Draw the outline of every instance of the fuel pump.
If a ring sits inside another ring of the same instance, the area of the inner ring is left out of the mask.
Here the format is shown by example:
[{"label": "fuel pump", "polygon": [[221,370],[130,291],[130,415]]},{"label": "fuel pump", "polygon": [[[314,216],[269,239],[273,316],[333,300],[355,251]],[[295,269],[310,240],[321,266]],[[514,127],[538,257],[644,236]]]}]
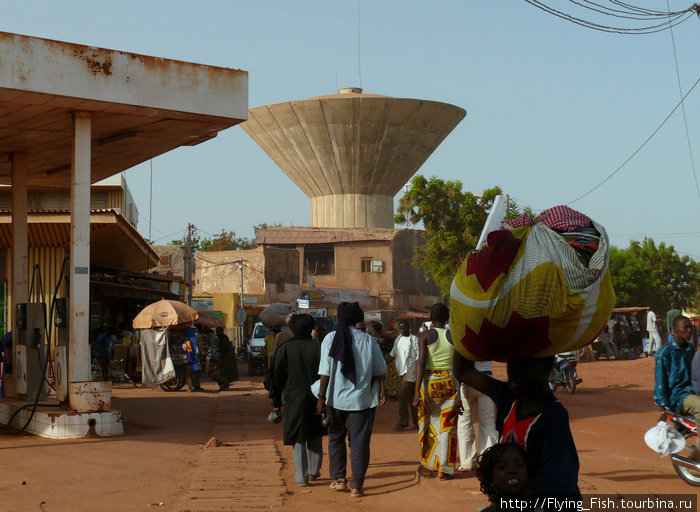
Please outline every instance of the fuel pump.
[{"label": "fuel pump", "polygon": [[46,379],[45,379],[48,344],[46,337],[46,309],[44,303],[17,304],[16,315],[16,326],[18,349],[18,359],[15,364],[17,370],[16,377],[17,391],[21,398],[33,400],[37,395],[46,396]]},{"label": "fuel pump", "polygon": [[69,333],[68,331],[67,298],[59,298],[54,301],[53,307],[54,311],[54,325],[56,329],[57,338],[57,343],[54,354],[55,360],[55,383],[56,397],[59,402],[64,402],[68,400],[68,383],[69,379],[68,372],[68,356],[69,352],[68,347]]}]

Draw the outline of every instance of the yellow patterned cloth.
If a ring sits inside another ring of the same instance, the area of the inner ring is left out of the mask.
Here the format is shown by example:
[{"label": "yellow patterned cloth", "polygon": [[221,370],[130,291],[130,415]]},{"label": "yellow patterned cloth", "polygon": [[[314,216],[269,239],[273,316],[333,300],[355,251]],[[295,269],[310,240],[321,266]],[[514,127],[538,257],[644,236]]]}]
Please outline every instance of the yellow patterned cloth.
[{"label": "yellow patterned cloth", "polygon": [[459,415],[459,392],[452,370],[426,370],[420,390],[420,403],[418,407],[419,435],[421,464],[427,469],[433,471],[439,471],[450,475],[454,474],[457,458],[457,422]]},{"label": "yellow patterned cloth", "polygon": [[400,379],[394,363],[387,363],[387,367],[385,377],[385,392],[386,396],[391,397],[397,397],[400,385]]},{"label": "yellow patterned cloth", "polygon": [[469,254],[460,267],[451,287],[450,298],[450,326],[455,348],[466,358],[477,361],[549,356],[562,352],[574,350],[590,343],[595,339],[609,318],[615,301],[609,269],[609,246],[607,234],[601,225],[591,222],[600,235],[598,247],[586,266],[564,238],[541,222],[532,225],[489,233],[486,246]]}]

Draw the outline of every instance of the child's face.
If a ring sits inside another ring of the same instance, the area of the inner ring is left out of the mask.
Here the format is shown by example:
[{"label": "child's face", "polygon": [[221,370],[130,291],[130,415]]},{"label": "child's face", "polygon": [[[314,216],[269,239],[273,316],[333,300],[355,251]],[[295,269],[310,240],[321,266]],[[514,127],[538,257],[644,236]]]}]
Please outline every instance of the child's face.
[{"label": "child's face", "polygon": [[509,447],[502,454],[500,458],[496,463],[493,470],[492,480],[494,486],[500,493],[512,495],[519,494],[524,488],[527,482],[527,469],[526,464],[521,454],[517,449]]},{"label": "child's face", "polygon": [[543,390],[548,389],[548,373],[544,371],[543,365],[539,359],[515,359],[507,362],[507,372],[509,385],[513,393],[520,398],[534,395]]}]

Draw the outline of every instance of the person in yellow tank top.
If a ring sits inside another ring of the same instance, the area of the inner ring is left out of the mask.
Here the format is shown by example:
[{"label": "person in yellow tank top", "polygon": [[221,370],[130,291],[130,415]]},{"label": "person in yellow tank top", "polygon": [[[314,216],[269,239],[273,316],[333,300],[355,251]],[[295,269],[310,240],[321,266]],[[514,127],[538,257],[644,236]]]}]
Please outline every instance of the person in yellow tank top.
[{"label": "person in yellow tank top", "polygon": [[447,325],[449,318],[449,310],[443,303],[433,305],[430,313],[432,324],[431,328],[420,333],[418,338],[419,354],[416,364],[416,384],[414,406],[418,408],[419,439],[421,454],[421,464],[418,469],[420,475],[431,477],[437,475],[441,481],[452,478],[456,467],[458,442],[457,433],[457,421],[462,407],[459,392],[459,387],[453,375],[453,362],[454,349]]}]

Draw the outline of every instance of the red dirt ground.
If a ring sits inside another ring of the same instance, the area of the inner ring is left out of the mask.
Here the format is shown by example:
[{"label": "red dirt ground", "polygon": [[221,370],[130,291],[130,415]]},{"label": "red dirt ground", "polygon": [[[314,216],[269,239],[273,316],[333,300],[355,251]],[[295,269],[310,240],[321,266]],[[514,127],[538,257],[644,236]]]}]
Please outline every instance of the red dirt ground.
[{"label": "red dirt ground", "polygon": [[[327,464],[325,459],[321,479],[304,490],[294,485],[291,447],[281,445],[281,426],[266,423],[267,401],[258,376],[248,380],[241,366],[242,379],[232,392],[216,393],[214,383],[204,383],[210,393],[164,393],[160,389],[120,387],[114,390],[113,408],[124,412],[126,435],[114,439],[48,440],[26,435],[11,436],[0,427],[0,452],[3,462],[0,472],[0,511],[152,511],[280,509],[287,511],[318,511],[364,509],[376,511],[427,510],[445,506],[473,510],[485,502],[473,472],[459,473],[453,481],[416,480],[414,476],[418,458],[418,444],[416,432],[395,433],[391,428],[397,421],[396,402],[390,401],[378,411],[372,441],[372,457],[365,484],[365,497],[356,500],[328,488]],[[661,458],[644,444],[643,433],[657,421],[658,411],[652,400],[653,359],[641,359],[632,361],[602,361],[579,364],[582,382],[573,396],[560,389],[556,394],[568,410],[581,464],[579,486],[582,493],[696,493],[675,475],[668,457]],[[232,499],[223,475],[218,492],[199,487],[203,476],[224,474],[229,453],[236,454],[230,465],[239,498]],[[209,507],[192,508],[187,500],[196,492],[200,504],[205,503],[208,494],[218,494]],[[214,434],[229,446],[204,450],[200,447]],[[246,458],[246,448],[252,452],[245,474],[233,474]],[[258,490],[267,495],[252,499],[261,480],[270,482]],[[495,376],[504,378],[504,366],[496,365]]]}]

